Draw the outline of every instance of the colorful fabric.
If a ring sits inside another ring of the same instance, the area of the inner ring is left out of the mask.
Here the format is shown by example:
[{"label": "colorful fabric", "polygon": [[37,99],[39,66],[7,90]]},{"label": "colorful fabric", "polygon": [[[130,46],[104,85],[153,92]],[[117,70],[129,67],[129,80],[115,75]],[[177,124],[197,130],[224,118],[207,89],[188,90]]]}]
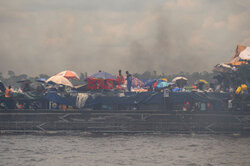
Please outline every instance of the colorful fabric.
[{"label": "colorful fabric", "polygon": [[88,78],[87,80],[87,84],[86,89],[106,89],[106,90],[110,89],[114,89],[116,84],[118,84],[116,80],[114,79],[102,79],[92,78]]}]

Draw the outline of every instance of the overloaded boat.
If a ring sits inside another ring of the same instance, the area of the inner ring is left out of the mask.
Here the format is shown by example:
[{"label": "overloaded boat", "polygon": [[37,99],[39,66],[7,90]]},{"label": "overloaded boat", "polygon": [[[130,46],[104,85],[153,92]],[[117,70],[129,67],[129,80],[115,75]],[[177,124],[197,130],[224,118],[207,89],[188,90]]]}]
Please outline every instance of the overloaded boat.
[{"label": "overloaded boat", "polygon": [[[250,134],[250,96],[248,92],[249,77],[245,73],[249,73],[250,67],[248,64],[250,57],[246,56],[244,49],[238,51],[243,47],[238,46],[236,50],[236,54],[230,62],[230,64],[222,64],[216,65],[215,69],[219,75],[220,81],[225,87],[231,85],[236,88],[236,91],[219,91],[215,92],[209,91],[175,91],[169,87],[169,84],[159,81],[159,82],[167,86],[158,90],[143,92],[126,92],[114,89],[116,85],[116,81],[111,78],[103,79],[98,79],[94,78],[88,79],[86,85],[72,88],[72,84],[65,78],[59,80],[57,76],[48,79],[46,83],[54,79],[55,84],[42,93],[38,93],[38,91],[28,91],[20,93],[13,93],[12,97],[7,97],[3,92],[0,97],[0,133],[31,132],[40,132],[44,133],[72,131],[95,132],[105,132],[138,133],[136,132],[151,133],[157,132],[164,133],[209,133]],[[59,83],[71,88],[64,91]],[[59,77],[62,78],[68,72],[63,72],[64,75]],[[245,56],[240,56],[242,51]],[[66,78],[72,76],[68,74]],[[236,78],[241,77],[240,81]]]},{"label": "overloaded boat", "polygon": [[60,102],[56,104],[45,99],[33,100],[27,99],[31,102],[43,102],[44,106],[47,106],[51,108],[15,109],[0,109],[0,130],[2,133],[11,132],[49,132],[54,131],[58,132],[71,131],[98,132],[111,132],[134,133],[138,132],[185,133],[231,133],[250,134],[250,113],[247,106],[244,110],[230,106],[231,98],[230,94],[222,93],[205,93],[195,92],[191,93],[179,92],[165,92],[166,94],[159,92],[145,92],[141,93],[127,93],[123,96],[107,96],[101,95],[85,97],[84,104],[78,109],[69,109],[65,110],[56,108]]}]

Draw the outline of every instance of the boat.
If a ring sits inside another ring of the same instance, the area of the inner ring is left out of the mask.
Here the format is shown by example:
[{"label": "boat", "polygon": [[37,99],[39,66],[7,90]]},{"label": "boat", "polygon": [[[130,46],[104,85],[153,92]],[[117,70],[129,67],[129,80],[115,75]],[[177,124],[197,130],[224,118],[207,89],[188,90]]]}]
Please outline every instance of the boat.
[{"label": "boat", "polygon": [[207,93],[193,92],[189,93],[181,92],[147,92],[145,93],[128,93],[123,96],[111,95],[98,95],[93,98],[93,96],[86,99],[84,107],[76,109],[72,108],[63,109],[50,107],[55,103],[50,101],[46,104],[48,107],[43,108],[9,109],[0,109],[0,133],[25,133],[78,132],[103,133],[197,133],[220,134],[250,134],[250,112],[246,103],[243,109],[229,106],[233,98],[231,95],[226,93]]}]

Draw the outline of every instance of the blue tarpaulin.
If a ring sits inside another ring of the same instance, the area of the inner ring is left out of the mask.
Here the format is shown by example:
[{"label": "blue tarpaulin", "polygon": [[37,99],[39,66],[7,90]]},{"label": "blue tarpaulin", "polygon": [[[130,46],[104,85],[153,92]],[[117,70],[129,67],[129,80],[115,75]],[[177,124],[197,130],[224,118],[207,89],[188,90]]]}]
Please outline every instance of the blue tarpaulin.
[{"label": "blue tarpaulin", "polygon": [[63,96],[59,95],[56,91],[50,91],[46,93],[45,96],[46,99],[55,103],[60,104],[64,104],[68,106],[68,105],[72,106],[76,106],[76,97],[72,96]]},{"label": "blue tarpaulin", "polygon": [[91,98],[90,96],[86,102],[85,107],[92,107],[104,105],[119,105],[120,107],[125,106],[129,107],[130,106],[149,105],[149,104],[154,105],[162,105],[163,103],[163,95],[162,93],[152,92],[146,92],[138,93],[128,92],[127,94],[126,92],[124,97],[112,96],[99,96],[95,98]]},{"label": "blue tarpaulin", "polygon": [[[87,99],[85,106],[85,107],[92,108],[94,107],[99,108],[103,106],[103,105],[107,106],[111,106],[111,107],[115,105],[118,106],[135,106],[135,107],[139,106],[154,105],[158,105],[159,107],[164,106],[164,104],[163,93],[153,92],[144,92],[140,93],[126,92],[124,97],[112,96],[98,96],[94,98],[91,97]],[[207,104],[208,103],[212,104],[214,106],[214,110],[222,110],[222,109],[227,103],[228,99],[230,99],[230,94],[226,93],[209,93],[189,92],[170,92],[169,96],[166,100],[167,103],[170,107],[174,105],[184,105],[185,102],[189,102],[190,104],[201,103]]]}]

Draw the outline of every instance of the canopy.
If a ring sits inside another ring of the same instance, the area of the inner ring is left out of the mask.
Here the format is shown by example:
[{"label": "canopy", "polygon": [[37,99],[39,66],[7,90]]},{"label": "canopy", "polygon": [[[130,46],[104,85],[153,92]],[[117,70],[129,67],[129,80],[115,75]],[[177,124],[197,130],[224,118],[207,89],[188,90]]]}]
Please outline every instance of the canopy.
[{"label": "canopy", "polygon": [[248,47],[241,45],[237,45],[234,56],[232,58],[229,62],[228,64],[231,64],[235,66],[239,66],[243,64],[249,64],[246,62],[241,62],[244,61],[249,61],[250,59],[250,47]]},{"label": "canopy", "polygon": [[72,83],[67,79],[65,77],[56,75],[51,77],[47,80],[46,79],[46,83],[53,82],[54,83],[63,85],[73,87]]},{"label": "canopy", "polygon": [[167,82],[169,81],[167,80],[169,79],[165,78],[160,79],[164,81]]},{"label": "canopy", "polygon": [[139,87],[139,88],[144,87],[144,83],[142,81],[135,77],[132,77],[132,87],[136,88]]},{"label": "canopy", "polygon": [[145,84],[145,86],[149,87],[152,86],[153,86],[153,84],[158,80],[156,79],[150,79],[152,80],[147,80]]},{"label": "canopy", "polygon": [[35,80],[37,81],[35,82],[40,82],[45,83],[46,82],[46,78],[39,78]]},{"label": "canopy", "polygon": [[62,76],[68,79],[80,79],[80,78],[74,71],[66,70],[67,71],[63,71],[55,75],[59,76]]},{"label": "canopy", "polygon": [[231,66],[227,64],[221,63],[222,64],[217,64],[214,69],[219,72],[228,72],[229,73],[236,70],[236,68]]},{"label": "canopy", "polygon": [[115,79],[115,76],[112,75],[108,73],[104,72],[99,72],[97,73],[96,73],[90,76],[89,78],[96,78],[109,79]]},{"label": "canopy", "polygon": [[244,60],[250,60],[250,47],[246,47],[239,55],[240,58]]},{"label": "canopy", "polygon": [[175,77],[172,81],[173,82],[175,82],[179,80],[183,80],[187,81],[188,79],[184,77],[180,76],[179,77]]},{"label": "canopy", "polygon": [[242,51],[246,49],[246,46],[241,45],[237,45],[234,56],[232,58],[229,63],[233,63],[239,61],[240,59],[240,57],[239,56]]},{"label": "canopy", "polygon": [[156,86],[158,88],[162,88],[166,87],[170,85],[171,84],[167,82],[162,80],[158,80],[158,82]]}]

